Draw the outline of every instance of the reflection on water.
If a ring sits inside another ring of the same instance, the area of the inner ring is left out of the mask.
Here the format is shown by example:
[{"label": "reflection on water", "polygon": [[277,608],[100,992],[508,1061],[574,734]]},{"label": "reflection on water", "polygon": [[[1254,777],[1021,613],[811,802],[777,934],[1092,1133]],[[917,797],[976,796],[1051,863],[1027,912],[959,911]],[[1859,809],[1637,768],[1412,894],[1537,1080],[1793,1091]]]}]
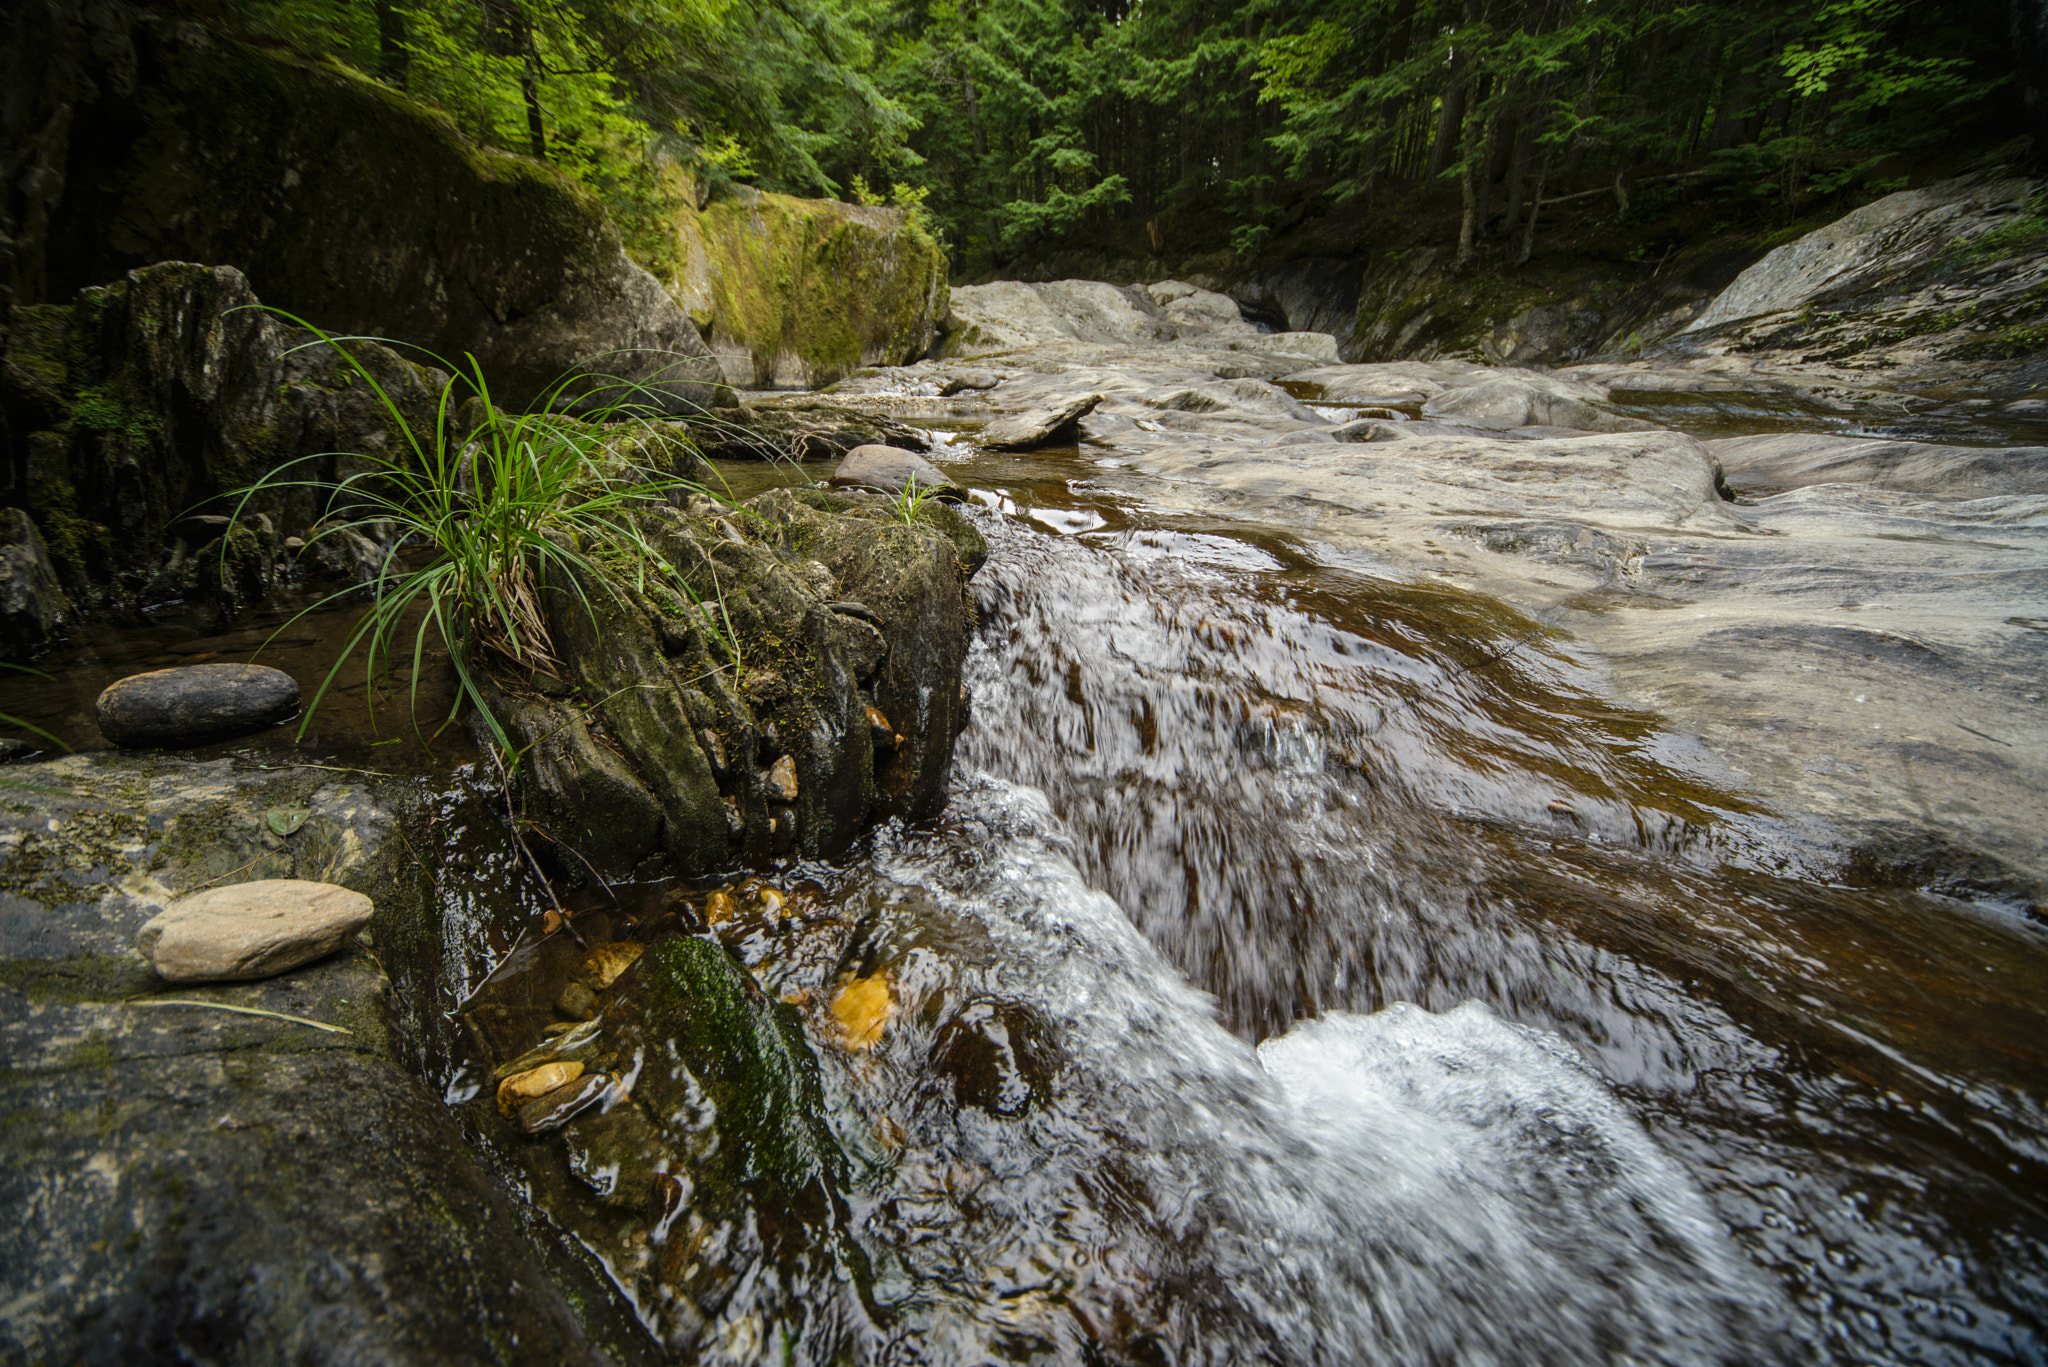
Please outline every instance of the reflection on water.
[{"label": "reflection on water", "polygon": [[[22,719],[76,751],[106,747],[94,717],[94,702],[105,687],[121,678],[158,669],[210,662],[259,664],[285,670],[301,683],[302,715],[257,734],[191,750],[202,757],[254,748],[298,760],[359,765],[396,773],[440,771],[474,754],[466,725],[444,726],[456,694],[444,651],[430,645],[415,672],[412,648],[417,612],[402,626],[400,650],[380,662],[373,687],[361,651],[328,678],[354,634],[363,609],[357,601],[322,605],[334,585],[283,588],[262,605],[223,621],[219,608],[198,602],[163,604],[127,621],[94,620],[71,628],[66,641],[34,662],[33,670],[0,672],[0,712]],[[0,728],[0,733],[44,746],[42,738],[15,728]],[[314,715],[297,741],[305,710]]]}]

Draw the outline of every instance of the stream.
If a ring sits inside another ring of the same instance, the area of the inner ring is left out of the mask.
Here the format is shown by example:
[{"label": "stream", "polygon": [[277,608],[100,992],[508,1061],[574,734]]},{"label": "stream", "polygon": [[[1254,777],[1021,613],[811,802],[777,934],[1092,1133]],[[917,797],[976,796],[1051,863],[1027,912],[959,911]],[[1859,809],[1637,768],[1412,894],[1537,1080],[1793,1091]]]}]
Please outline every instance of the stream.
[{"label": "stream", "polygon": [[[1072,446],[1016,457],[940,449],[992,551],[973,586],[982,626],[966,669],[973,707],[945,817],[928,829],[883,826],[842,863],[770,869],[767,883],[804,914],[742,923],[725,938],[770,996],[803,1001],[856,974],[888,983],[891,1007],[873,1048],[850,1049],[814,1028],[823,1122],[848,1160],[819,1237],[756,1229],[728,1250],[734,1276],[686,1299],[656,1287],[645,1219],[609,1207],[603,1158],[484,1139],[487,1157],[546,1214],[592,1287],[616,1289],[611,1346],[626,1361],[743,1361],[1484,1363],[2026,1362],[2048,1353],[2047,941],[2037,926],[1971,903],[1834,881],[1806,823],[1759,803],[1696,742],[1618,701],[1597,660],[1558,629],[1489,597],[1397,575],[1346,549],[1177,503],[1174,486]],[[447,957],[402,973],[423,1071],[455,1106],[477,1100],[491,1064],[450,1007],[552,998],[575,964],[533,929],[546,900],[483,810],[468,750],[399,756],[362,739],[354,694],[306,747],[335,760],[432,772],[450,835],[442,885]],[[75,646],[60,680],[14,680],[0,705],[78,736],[97,681],[164,658],[249,658],[269,620],[222,638],[177,623]],[[659,882],[566,892],[591,943],[647,941],[686,890]],[[312,656],[332,643],[340,618],[324,614],[272,649]],[[728,466],[736,485],[788,480],[787,471]]]}]

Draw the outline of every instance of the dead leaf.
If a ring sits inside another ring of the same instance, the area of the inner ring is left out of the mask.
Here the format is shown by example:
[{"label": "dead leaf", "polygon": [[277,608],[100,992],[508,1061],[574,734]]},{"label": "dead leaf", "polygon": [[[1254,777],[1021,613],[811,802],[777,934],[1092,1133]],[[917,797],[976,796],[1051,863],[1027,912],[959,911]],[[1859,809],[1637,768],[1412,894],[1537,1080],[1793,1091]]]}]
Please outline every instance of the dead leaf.
[{"label": "dead leaf", "polygon": [[894,1014],[895,1004],[887,971],[879,971],[871,976],[852,980],[835,997],[831,1010],[841,1029],[846,1046],[861,1050],[872,1048],[880,1039],[887,1021]]}]

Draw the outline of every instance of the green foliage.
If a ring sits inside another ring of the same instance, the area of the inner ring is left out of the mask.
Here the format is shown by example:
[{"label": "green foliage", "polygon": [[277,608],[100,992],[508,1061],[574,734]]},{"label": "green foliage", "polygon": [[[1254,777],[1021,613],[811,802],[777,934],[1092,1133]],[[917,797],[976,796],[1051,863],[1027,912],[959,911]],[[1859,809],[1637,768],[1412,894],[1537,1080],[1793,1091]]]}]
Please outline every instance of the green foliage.
[{"label": "green foliage", "polygon": [[104,388],[88,388],[80,392],[72,408],[72,419],[77,425],[91,430],[120,435],[134,441],[142,441],[162,432],[162,422],[152,414],[130,410]]},{"label": "green foliage", "polygon": [[553,160],[609,203],[633,249],[651,264],[668,249],[658,228],[685,192],[699,208],[743,182],[765,189],[918,206],[922,223],[975,269],[1093,239],[1154,252],[1261,251],[1295,224],[1348,201],[1458,195],[1468,206],[1462,237],[1514,241],[1533,200],[1610,189],[1618,216],[1651,216],[1656,192],[1707,194],[1782,222],[1843,191],[1878,193],[1898,180],[1898,156],[1952,141],[1958,129],[1994,110],[2010,64],[1999,0],[1812,0],[1789,6],[1750,0],[1704,5],[1662,0],[902,0],[205,0],[231,7],[246,26],[353,64],[438,104],[480,143]]},{"label": "green foliage", "polygon": [[[442,391],[430,438],[414,435],[388,392],[343,342],[282,313],[340,354],[357,380],[370,388],[406,443],[398,454],[354,453],[355,472],[331,487],[291,477],[293,461],[239,492],[236,516],[258,492],[289,487],[313,488],[329,495],[332,510],[308,543],[352,533],[390,538],[367,608],[305,710],[303,731],[350,659],[361,653],[372,677],[410,652],[413,706],[429,642],[443,647],[460,684],[451,721],[465,702],[475,706],[508,763],[517,763],[517,750],[487,703],[486,678],[495,669],[509,669],[515,678],[560,670],[548,625],[546,598],[551,590],[567,591],[590,612],[589,593],[662,592],[697,604],[687,581],[646,539],[635,516],[681,491],[710,493],[618,454],[653,419],[637,385],[611,377],[573,374],[557,382],[537,411],[512,416],[495,410],[481,368],[456,369]],[[579,393],[583,417],[558,411]],[[306,612],[352,594],[351,588],[314,604]]]}]

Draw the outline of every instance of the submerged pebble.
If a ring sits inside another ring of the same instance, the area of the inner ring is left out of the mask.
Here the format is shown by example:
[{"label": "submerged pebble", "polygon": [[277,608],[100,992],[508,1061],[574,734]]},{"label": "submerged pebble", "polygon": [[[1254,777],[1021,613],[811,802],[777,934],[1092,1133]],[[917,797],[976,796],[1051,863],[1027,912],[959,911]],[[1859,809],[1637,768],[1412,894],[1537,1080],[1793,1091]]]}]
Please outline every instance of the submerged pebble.
[{"label": "submerged pebble", "polygon": [[576,1060],[586,1064],[601,1045],[601,1029],[598,1021],[560,1022],[546,1028],[556,1032],[556,1037],[500,1066],[492,1074],[492,1081],[500,1081],[528,1072],[548,1063]]},{"label": "submerged pebble", "polygon": [[595,991],[607,989],[640,958],[645,946],[636,942],[622,941],[598,946],[590,951],[578,966],[576,978]]},{"label": "submerged pebble", "polygon": [[580,1062],[558,1062],[546,1064],[505,1078],[499,1086],[496,1099],[500,1114],[510,1115],[532,1101],[582,1077],[584,1073],[584,1064]]}]

